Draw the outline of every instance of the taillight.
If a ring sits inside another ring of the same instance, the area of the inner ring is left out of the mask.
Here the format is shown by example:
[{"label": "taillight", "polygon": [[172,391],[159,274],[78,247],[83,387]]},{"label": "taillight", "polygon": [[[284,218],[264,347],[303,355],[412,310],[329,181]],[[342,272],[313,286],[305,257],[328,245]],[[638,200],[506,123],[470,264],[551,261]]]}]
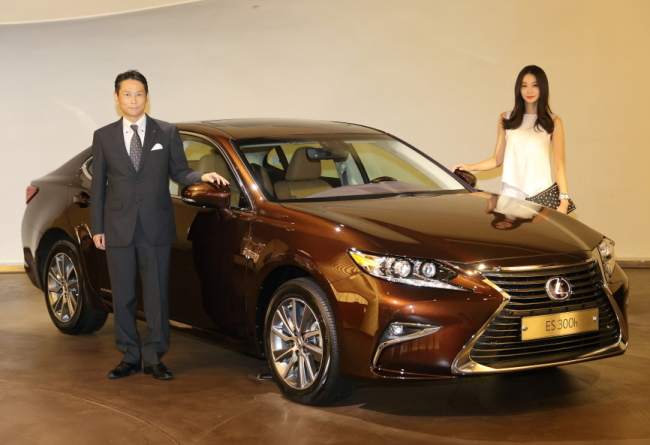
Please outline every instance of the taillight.
[{"label": "taillight", "polygon": [[29,203],[34,196],[38,193],[39,189],[38,187],[29,185],[26,189],[26,204],[30,204]]}]

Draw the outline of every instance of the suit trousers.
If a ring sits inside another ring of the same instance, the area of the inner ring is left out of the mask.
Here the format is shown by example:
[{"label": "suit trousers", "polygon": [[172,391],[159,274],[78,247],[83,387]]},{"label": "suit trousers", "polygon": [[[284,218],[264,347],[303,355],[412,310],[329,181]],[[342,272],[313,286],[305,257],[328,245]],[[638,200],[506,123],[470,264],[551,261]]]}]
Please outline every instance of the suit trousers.
[{"label": "suit trousers", "polygon": [[[124,353],[123,361],[133,364],[143,362],[144,367],[157,364],[168,348],[169,339],[168,278],[171,245],[153,245],[148,241],[139,215],[138,214],[134,236],[128,246],[106,246],[106,252],[112,291],[116,347]],[[137,314],[136,269],[139,269],[142,283],[142,293],[147,329],[147,337],[143,344],[137,329],[136,318]]]}]

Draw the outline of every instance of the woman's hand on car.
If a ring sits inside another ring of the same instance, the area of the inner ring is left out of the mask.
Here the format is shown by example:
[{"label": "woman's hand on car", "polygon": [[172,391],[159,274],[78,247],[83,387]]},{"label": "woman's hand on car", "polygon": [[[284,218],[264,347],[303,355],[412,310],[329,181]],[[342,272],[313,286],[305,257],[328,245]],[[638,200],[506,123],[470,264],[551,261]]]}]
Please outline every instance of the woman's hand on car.
[{"label": "woman's hand on car", "polygon": [[457,170],[458,169],[469,172],[471,171],[468,165],[467,164],[459,163],[451,167],[451,172],[453,172]]}]

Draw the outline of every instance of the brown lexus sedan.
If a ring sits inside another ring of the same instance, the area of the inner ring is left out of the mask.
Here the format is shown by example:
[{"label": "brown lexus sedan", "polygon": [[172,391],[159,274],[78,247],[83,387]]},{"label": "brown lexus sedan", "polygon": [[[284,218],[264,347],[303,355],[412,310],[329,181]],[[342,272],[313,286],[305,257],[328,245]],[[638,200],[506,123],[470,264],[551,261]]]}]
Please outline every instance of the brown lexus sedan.
[{"label": "brown lexus sedan", "polygon": [[[562,365],[623,354],[629,341],[626,314],[629,281],[614,260],[614,242],[573,218],[541,206],[475,190],[425,154],[384,131],[351,124],[318,120],[212,120],[178,125],[190,167],[200,171],[216,171],[231,181],[228,189],[200,183],[184,188],[170,181],[169,190],[175,213],[178,241],[172,247],[170,286],[171,325],[239,345],[243,351],[266,357],[273,378],[287,398],[303,404],[324,404],[350,395],[358,381],[451,378]],[[44,291],[46,306],[57,329],[69,334],[89,333],[101,329],[111,309],[111,288],[104,253],[93,246],[89,224],[92,153],[88,148],[56,170],[29,185],[22,231],[26,271],[34,284]]]}]

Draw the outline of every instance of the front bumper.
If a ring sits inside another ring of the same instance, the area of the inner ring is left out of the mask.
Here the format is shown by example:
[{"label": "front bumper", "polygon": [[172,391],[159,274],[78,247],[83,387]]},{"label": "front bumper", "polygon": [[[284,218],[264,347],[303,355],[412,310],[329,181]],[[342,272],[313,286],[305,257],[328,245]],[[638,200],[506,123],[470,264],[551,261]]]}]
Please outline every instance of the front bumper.
[{"label": "front bumper", "polygon": [[[466,270],[464,286],[472,288],[473,292],[459,292],[435,289],[425,289],[377,280],[363,273],[333,284],[335,296],[339,301],[344,328],[342,374],[352,378],[369,378],[430,379],[479,374],[500,373],[568,364],[622,354],[627,347],[628,335],[625,307],[627,303],[628,283],[624,273],[617,267],[611,278],[605,280],[600,261],[596,256],[585,255],[580,260],[571,264],[561,264],[500,267],[485,267],[480,271],[476,265],[463,266]],[[601,325],[595,334],[571,335],[541,342],[521,342],[521,317],[599,307]],[[541,278],[564,274],[575,283],[574,289],[586,296],[555,305],[545,294],[540,298],[538,285],[531,285],[533,298],[539,305],[512,315],[512,305],[523,297],[506,285],[498,285],[497,274],[531,274],[542,274]],[[402,338],[389,335],[389,327],[396,324],[423,326],[406,332]],[[495,333],[495,326],[499,329],[505,315],[510,317],[509,324],[503,331]],[[585,274],[583,269],[587,269],[588,278],[574,278]],[[569,339],[570,347],[561,346]]]}]

